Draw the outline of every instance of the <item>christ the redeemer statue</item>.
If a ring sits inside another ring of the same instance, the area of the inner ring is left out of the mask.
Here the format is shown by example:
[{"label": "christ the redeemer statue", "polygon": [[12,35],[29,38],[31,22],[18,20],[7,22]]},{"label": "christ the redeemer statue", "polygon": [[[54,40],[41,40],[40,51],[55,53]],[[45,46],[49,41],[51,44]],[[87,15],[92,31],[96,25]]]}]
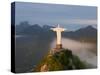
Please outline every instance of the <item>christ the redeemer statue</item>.
[{"label": "christ the redeemer statue", "polygon": [[58,49],[62,49],[62,45],[61,38],[61,32],[65,31],[65,29],[60,27],[58,23],[58,26],[55,28],[51,28],[51,30],[55,31],[57,36],[56,48]]}]

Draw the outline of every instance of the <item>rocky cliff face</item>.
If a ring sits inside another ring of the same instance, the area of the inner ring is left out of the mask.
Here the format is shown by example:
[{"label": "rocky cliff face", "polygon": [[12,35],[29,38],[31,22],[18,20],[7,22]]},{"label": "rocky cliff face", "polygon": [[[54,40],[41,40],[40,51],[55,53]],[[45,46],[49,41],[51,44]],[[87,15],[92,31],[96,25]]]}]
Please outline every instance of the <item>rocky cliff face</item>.
[{"label": "rocky cliff face", "polygon": [[81,61],[77,56],[73,55],[71,51],[67,49],[61,49],[61,50],[54,52],[50,51],[45,58],[41,61],[39,65],[37,65],[35,69],[33,71],[41,72],[50,71],[55,71],[66,70],[81,69],[85,69],[86,67],[86,63]]}]

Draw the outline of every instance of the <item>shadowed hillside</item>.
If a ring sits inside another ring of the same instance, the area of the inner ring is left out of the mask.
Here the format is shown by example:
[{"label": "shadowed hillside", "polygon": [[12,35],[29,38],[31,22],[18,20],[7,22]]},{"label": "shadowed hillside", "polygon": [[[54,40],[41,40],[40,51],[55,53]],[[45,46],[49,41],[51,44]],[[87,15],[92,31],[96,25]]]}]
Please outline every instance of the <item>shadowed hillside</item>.
[{"label": "shadowed hillside", "polygon": [[[53,26],[45,25],[41,26],[38,24],[31,25],[26,21],[24,22],[22,22],[18,25],[16,25],[16,35],[20,35],[35,36],[41,36],[49,38],[47,37],[48,35],[50,39],[53,39],[55,35],[54,36],[54,32],[49,29],[51,28],[55,28]],[[79,29],[75,31],[66,31],[62,33],[62,36],[66,38],[69,38],[77,40],[85,40],[91,42],[97,42],[97,29],[96,29],[90,25],[91,26],[89,26],[82,28]]]}]

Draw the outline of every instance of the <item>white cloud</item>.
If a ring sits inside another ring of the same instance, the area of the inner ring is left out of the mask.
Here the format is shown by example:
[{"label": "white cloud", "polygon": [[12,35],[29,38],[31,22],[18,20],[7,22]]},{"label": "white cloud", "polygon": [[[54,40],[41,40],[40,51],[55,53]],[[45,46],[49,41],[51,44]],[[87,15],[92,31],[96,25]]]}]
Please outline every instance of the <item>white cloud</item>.
[{"label": "white cloud", "polygon": [[67,22],[77,24],[88,24],[90,25],[93,24],[91,25],[95,24],[93,25],[97,24],[97,20],[93,19],[95,20],[91,19],[93,20],[89,19],[70,19],[72,20],[68,20]]},{"label": "white cloud", "polygon": [[[87,25],[97,25],[97,20],[95,19],[59,19],[58,23],[59,22],[61,21],[62,23],[69,24],[74,24]],[[58,19],[57,18],[57,20],[58,20]]]},{"label": "white cloud", "polygon": [[[95,44],[91,43],[83,42],[78,41],[67,38],[62,38],[62,43],[64,48],[71,50],[73,54],[77,55],[82,61],[85,61],[90,64],[94,67],[98,66],[97,65],[97,57],[95,53],[92,51],[96,51],[96,47]],[[56,39],[54,39],[51,43],[51,48],[55,48],[56,46],[55,47],[56,43]]]}]

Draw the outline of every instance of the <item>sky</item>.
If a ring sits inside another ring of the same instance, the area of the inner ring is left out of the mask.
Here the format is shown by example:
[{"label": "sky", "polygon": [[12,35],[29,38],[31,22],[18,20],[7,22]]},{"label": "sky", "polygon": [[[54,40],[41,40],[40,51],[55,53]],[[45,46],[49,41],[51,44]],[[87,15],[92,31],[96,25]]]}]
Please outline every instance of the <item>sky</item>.
[{"label": "sky", "polygon": [[60,24],[60,26],[65,28],[69,30],[76,30],[80,28],[85,27],[89,25],[93,26],[93,27],[97,28],[97,7],[91,6],[86,6],[66,5],[56,4],[52,4],[36,3],[20,2],[16,2],[15,11],[15,22],[17,26],[20,22],[26,21],[30,22],[28,23],[34,25],[34,24],[38,24],[42,26],[43,25],[48,25],[57,26],[55,25]]}]

